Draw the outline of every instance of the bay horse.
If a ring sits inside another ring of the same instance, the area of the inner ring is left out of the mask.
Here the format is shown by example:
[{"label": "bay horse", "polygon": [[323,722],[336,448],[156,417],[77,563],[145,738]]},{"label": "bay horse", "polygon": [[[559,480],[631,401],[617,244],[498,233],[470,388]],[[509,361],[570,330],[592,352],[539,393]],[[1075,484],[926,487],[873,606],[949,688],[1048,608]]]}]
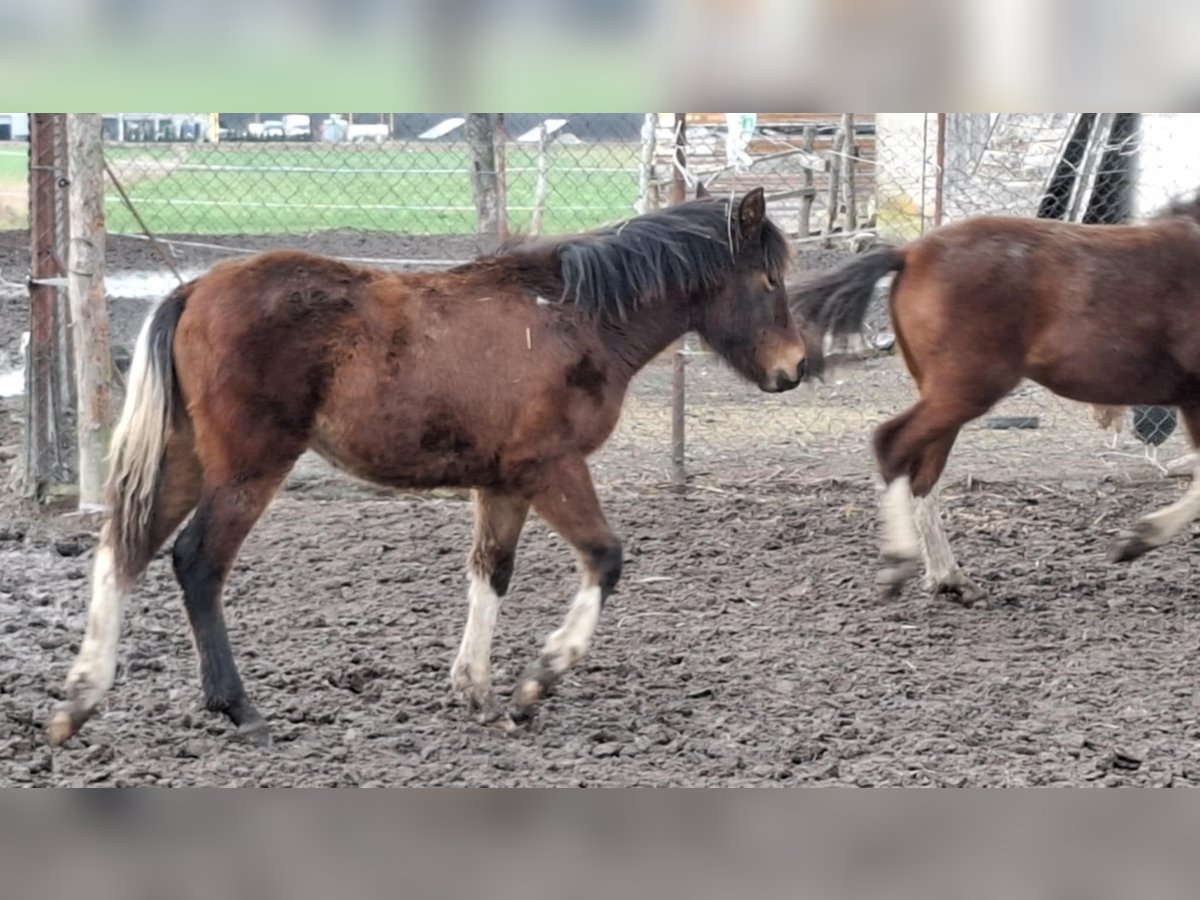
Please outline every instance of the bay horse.
[{"label": "bay horse", "polygon": [[[872,439],[882,481],[883,567],[876,581],[884,596],[895,596],[924,557],[927,587],[971,604],[983,598],[980,589],[962,572],[945,536],[933,491],[960,430],[1029,378],[1061,396],[1090,404],[1178,406],[1193,445],[1200,443],[1200,199],[1177,203],[1141,225],[1081,225],[1043,219],[980,216],[940,227],[904,246],[879,248],[793,287],[791,298],[805,332],[810,373],[821,371],[821,337],[859,331],[878,280],[895,272],[888,298],[890,316],[902,356],[920,395],[915,405],[878,427]],[[1112,561],[1130,561],[1170,540],[1200,512],[1200,471],[1196,469],[1190,489],[1178,502],[1144,516],[1120,536],[1110,555]]]},{"label": "bay horse", "polygon": [[[586,459],[613,432],[631,377],[682,334],[694,329],[736,371],[768,393],[792,389],[803,377],[805,349],[788,308],[784,282],[790,254],[784,234],[768,219],[761,187],[736,200],[695,200],[585,234],[519,245],[443,272],[401,273],[371,270],[300,252],[271,252],[219,265],[172,293],[147,319],[136,345],[123,412],[113,435],[106,520],[95,553],[86,634],[66,681],[66,700],[54,709],[47,726],[50,743],[62,744],[87,720],[114,681],[123,599],[163,543],[192,514],[173,546],[172,559],[195,644],[206,707],[225,714],[249,741],[269,741],[269,727],[248,698],[234,661],[222,610],[221,592],[240,546],[301,454],[309,448],[353,476],[386,486],[407,488],[472,487],[475,536],[468,555],[469,607],[461,646],[451,668],[451,686],[481,723],[523,718],[589,647],[603,603],[622,573],[622,549],[597,500]],[[547,637],[542,654],[516,685],[510,711],[493,699],[489,654],[500,600],[509,587],[519,535],[531,507],[574,548],[582,581],[562,625]]]}]

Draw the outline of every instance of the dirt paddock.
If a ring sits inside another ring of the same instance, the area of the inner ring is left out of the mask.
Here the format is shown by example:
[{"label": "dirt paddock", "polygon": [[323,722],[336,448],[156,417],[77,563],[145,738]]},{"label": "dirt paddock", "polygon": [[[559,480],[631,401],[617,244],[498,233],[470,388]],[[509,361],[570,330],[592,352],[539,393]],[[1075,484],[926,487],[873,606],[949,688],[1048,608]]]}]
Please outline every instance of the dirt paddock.
[{"label": "dirt paddock", "polygon": [[[608,517],[627,547],[625,577],[606,607],[591,655],[567,677],[528,730],[506,735],[471,724],[447,695],[447,677],[465,615],[464,558],[470,534],[470,507],[455,497],[394,496],[359,487],[306,458],[246,543],[226,593],[229,628],[250,695],[274,727],[268,750],[235,744],[226,721],[202,710],[191,642],[168,559],[160,555],[129,602],[116,686],[101,713],[61,750],[50,752],[40,732],[81,636],[96,523],[59,510],[36,509],[5,495],[0,507],[0,785],[694,785],[1186,785],[1200,781],[1200,697],[1197,693],[1200,597],[1191,579],[1197,554],[1192,532],[1128,567],[1110,565],[1104,555],[1116,531],[1141,513],[1178,497],[1182,484],[1094,462],[1103,439],[1079,409],[1048,405],[1037,393],[1020,393],[1005,409],[1041,415],[1039,432],[965,434],[944,493],[950,535],[963,562],[990,593],[990,609],[962,609],[911,588],[894,604],[874,600],[877,522],[866,437],[873,422],[900,409],[908,388],[891,360],[879,360],[781,398],[766,398],[696,365],[688,414],[692,484],[682,496],[665,485],[668,366],[656,366],[637,382],[620,429],[595,466]],[[533,518],[518,554],[514,587],[502,608],[494,655],[498,688],[507,689],[561,619],[574,588],[571,553]],[[0,470],[11,461],[20,413],[16,400],[0,405]],[[7,335],[19,333],[20,304],[5,306]]]},{"label": "dirt paddock", "polygon": [[[1182,540],[1125,569],[1107,565],[1102,555],[1114,526],[1178,491],[1174,485],[1148,485],[1137,491],[1098,486],[1082,498],[1045,487],[987,486],[946,495],[957,547],[991,592],[992,608],[967,610],[929,600],[917,589],[885,607],[872,600],[875,530],[872,488],[864,481],[773,485],[751,497],[715,491],[606,493],[611,519],[628,543],[626,578],[607,606],[592,655],[568,677],[529,730],[506,736],[468,723],[446,694],[447,672],[464,614],[462,560],[469,534],[469,506],[455,499],[324,498],[301,483],[281,496],[247,543],[227,593],[230,628],[251,694],[274,726],[275,745],[265,751],[232,743],[226,722],[201,710],[192,652],[169,562],[160,557],[130,604],[116,689],[101,714],[60,752],[43,745],[39,729],[79,639],[93,531],[87,524],[63,515],[5,514],[0,536],[0,782],[37,785],[885,785],[1186,784],[1200,777],[1195,675],[1200,619],[1192,578],[1194,549]],[[515,586],[502,611],[495,656],[497,684],[509,686],[563,612],[573,584],[569,552],[534,520],[520,551]]]}]

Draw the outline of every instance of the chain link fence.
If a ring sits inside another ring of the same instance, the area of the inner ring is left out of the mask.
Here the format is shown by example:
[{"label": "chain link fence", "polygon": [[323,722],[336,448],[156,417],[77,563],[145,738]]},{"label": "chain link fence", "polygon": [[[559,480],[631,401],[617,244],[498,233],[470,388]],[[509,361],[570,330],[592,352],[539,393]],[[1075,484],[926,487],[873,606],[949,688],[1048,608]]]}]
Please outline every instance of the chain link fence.
[{"label": "chain link fence", "polygon": [[[794,239],[798,276],[842,261],[879,241],[907,241],[944,222],[987,213],[1113,224],[1142,218],[1200,181],[1200,165],[1187,150],[1200,135],[1200,115],[1186,114],[1005,113],[577,114],[198,114],[107,114],[105,155],[112,177],[106,199],[111,294],[133,296],[132,274],[168,274],[145,236],[153,233],[185,275],[226,256],[285,244],[378,265],[439,265],[491,250],[504,235],[579,232],[693,195],[700,184],[716,195],[765,186],[771,215]],[[672,349],[635,381],[617,433],[596,460],[608,482],[680,480],[752,484],[763,477],[859,476],[872,469],[870,430],[912,403],[914,387],[896,356],[881,295],[861,338],[830,348],[833,367],[824,380],[781,396],[760,395],[692,341]],[[1188,450],[1170,410],[1089,408],[1025,384],[987,416],[965,429],[951,462],[950,477],[1014,478],[1115,472],[1130,477],[1152,474]],[[129,315],[114,314],[115,329],[133,331],[145,310],[143,296]],[[34,278],[56,278],[53,259],[44,256]]]},{"label": "chain link fence", "polygon": [[[846,260],[877,241],[904,242],[942,224],[981,214],[1036,216],[1084,223],[1117,224],[1147,218],[1176,196],[1200,186],[1200,167],[1186,150],[1200,134],[1200,116],[1188,114],[803,114],[761,116],[738,165],[726,140],[736,124],[732,117],[700,115],[702,148],[687,159],[692,176],[732,190],[767,183],[772,213],[795,236],[797,276]],[[830,348],[833,367],[825,378],[781,397],[759,396],[702,351],[684,347],[687,372],[681,411],[686,440],[684,476],[694,480],[715,479],[748,487],[765,478],[857,477],[875,470],[869,444],[873,428],[915,402],[915,389],[896,353],[885,306],[886,283],[860,337]],[[1190,447],[1173,409],[1093,407],[1063,399],[1026,382],[988,414],[963,430],[947,471],[949,480],[1065,479],[1101,477],[1132,479],[1191,473]],[[658,382],[633,395],[625,421],[645,416],[645,429],[665,433],[673,424],[658,399],[671,383],[663,371],[643,376]],[[635,450],[633,440],[618,451],[622,460]]]},{"label": "chain link fence", "polygon": [[[351,230],[418,236],[463,235],[494,229],[496,223],[481,220],[479,186],[499,195],[504,229],[516,233],[579,231],[632,214],[637,195],[642,115],[519,114],[314,114],[112,116],[106,117],[107,158],[150,231],[168,235],[256,235]],[[137,233],[141,227],[113,191],[108,199],[109,229],[115,233]]]}]

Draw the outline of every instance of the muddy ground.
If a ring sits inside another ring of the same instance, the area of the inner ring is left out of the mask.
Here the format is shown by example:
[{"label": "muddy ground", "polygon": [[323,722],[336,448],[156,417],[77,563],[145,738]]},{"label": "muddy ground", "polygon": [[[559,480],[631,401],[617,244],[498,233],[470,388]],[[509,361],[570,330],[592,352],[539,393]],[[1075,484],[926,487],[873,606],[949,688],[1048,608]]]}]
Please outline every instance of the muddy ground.
[{"label": "muddy ground", "polygon": [[[969,428],[954,456],[945,493],[951,536],[964,562],[989,590],[992,608],[968,610],[928,599],[915,586],[892,605],[874,602],[876,514],[866,442],[872,424],[902,408],[911,390],[893,358],[883,357],[845,367],[820,384],[775,398],[757,394],[702,358],[689,364],[689,489],[681,496],[667,485],[670,363],[655,363],[636,383],[618,431],[594,465],[609,519],[627,544],[626,577],[606,608],[593,651],[550,699],[530,729],[509,736],[472,725],[447,695],[446,680],[465,612],[463,562],[470,531],[470,507],[459,499],[394,495],[362,488],[307,457],[244,547],[227,594],[230,631],[250,693],[274,727],[275,743],[266,751],[233,743],[226,722],[201,710],[190,639],[168,560],[159,558],[130,602],[116,687],[100,715],[61,751],[42,744],[41,723],[57,695],[81,633],[96,521],[3,498],[0,504],[0,785],[1186,785],[1200,781],[1200,711],[1196,685],[1200,603],[1191,578],[1196,551],[1190,534],[1129,567],[1111,566],[1103,557],[1114,533],[1140,513],[1178,497],[1181,484],[1156,478],[1135,443],[1114,458],[1082,410],[1025,388],[1001,409],[1040,416],[1040,428],[1026,433]],[[563,615],[574,584],[569,551],[534,518],[520,550],[514,588],[502,610],[494,655],[497,685],[507,689]],[[0,403],[0,483],[18,435],[19,400]],[[20,334],[20,297],[0,309],[3,335]]]},{"label": "muddy ground", "polygon": [[[875,530],[871,487],[864,481],[765,485],[755,494],[605,491],[610,519],[628,543],[627,575],[607,606],[592,655],[564,681],[530,730],[507,736],[468,723],[444,687],[464,614],[462,560],[469,534],[469,506],[453,499],[315,499],[301,488],[282,495],[246,544],[227,594],[230,629],[250,692],[274,726],[275,744],[265,751],[232,743],[226,722],[201,710],[190,642],[167,559],[157,560],[130,604],[116,689],[101,714],[61,751],[45,748],[39,731],[80,636],[93,529],[70,517],[7,513],[0,527],[0,778],[3,784],[204,785],[1185,785],[1200,780],[1200,730],[1195,679],[1200,620],[1192,574],[1196,549],[1185,539],[1127,568],[1110,567],[1102,556],[1112,531],[1141,509],[1175,495],[1174,486],[1150,485],[1134,491],[1099,484],[1082,497],[1039,487],[996,487],[948,497],[954,541],[991,593],[993,609],[968,609],[927,601],[918,589],[883,607],[872,600]],[[572,584],[569,552],[535,520],[520,550],[515,586],[502,611],[495,651],[496,683],[508,688],[566,608]]]}]

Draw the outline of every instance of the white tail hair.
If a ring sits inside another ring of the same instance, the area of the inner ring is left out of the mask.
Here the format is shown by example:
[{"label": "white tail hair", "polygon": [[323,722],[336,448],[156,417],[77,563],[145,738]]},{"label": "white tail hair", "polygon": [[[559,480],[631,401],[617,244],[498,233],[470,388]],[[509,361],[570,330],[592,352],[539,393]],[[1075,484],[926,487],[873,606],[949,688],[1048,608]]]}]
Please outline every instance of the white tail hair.
[{"label": "white tail hair", "polygon": [[175,390],[173,348],[174,331],[184,307],[187,291],[180,288],[158,306],[147,319],[139,335],[130,368],[126,396],[120,421],[114,430],[110,453],[110,471],[106,489],[111,511],[95,556],[86,632],[66,683],[66,700],[55,708],[47,725],[49,741],[56,746],[67,740],[91,715],[112,684],[115,674],[124,598],[127,589],[145,567],[153,551],[152,520],[158,492],[160,476],[172,424]]},{"label": "white tail hair", "polygon": [[108,534],[116,553],[118,574],[123,580],[135,577],[148,560],[151,521],[156,500],[161,467],[171,431],[175,396],[173,341],[176,326],[187,294],[182,288],[171,295],[148,317],[139,334],[130,366],[125,400],[121,416],[112,436],[107,494],[111,517]]}]

